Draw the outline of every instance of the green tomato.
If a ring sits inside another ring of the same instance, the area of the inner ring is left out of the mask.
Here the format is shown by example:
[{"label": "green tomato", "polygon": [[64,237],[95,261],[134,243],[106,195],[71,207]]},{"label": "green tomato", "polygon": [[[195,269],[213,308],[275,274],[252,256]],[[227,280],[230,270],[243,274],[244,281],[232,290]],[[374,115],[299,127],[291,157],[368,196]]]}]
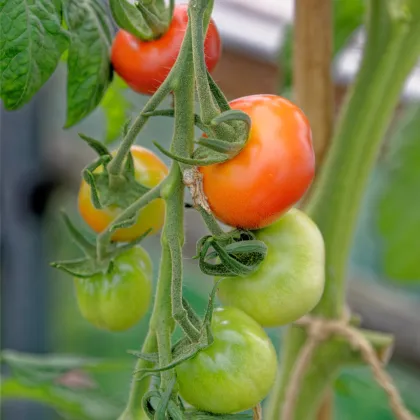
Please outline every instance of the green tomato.
[{"label": "green tomato", "polygon": [[150,304],[152,287],[152,263],[146,251],[140,247],[135,247],[115,258],[113,270],[106,274],[98,274],[89,278],[74,278],[78,304],[82,315],[96,327],[112,331],[123,331],[135,325],[146,313]]},{"label": "green tomato", "polygon": [[322,236],[318,228],[310,218],[298,209],[292,209],[272,225],[255,232],[257,238],[265,243],[268,248],[267,256],[257,271],[250,275],[242,277],[225,277],[218,285],[218,296],[223,304],[238,307],[252,317],[261,325],[265,327],[281,326],[295,321],[313,309],[319,301],[323,293],[325,277],[325,267],[324,244]]},{"label": "green tomato", "polygon": [[215,341],[206,349],[201,351],[194,357],[178,366],[176,370],[180,394],[188,403],[201,410],[217,413],[233,413],[243,411],[253,407],[266,397],[274,382],[277,369],[277,361],[275,349],[264,330],[251,318],[237,308],[229,307],[215,309],[211,326]]}]

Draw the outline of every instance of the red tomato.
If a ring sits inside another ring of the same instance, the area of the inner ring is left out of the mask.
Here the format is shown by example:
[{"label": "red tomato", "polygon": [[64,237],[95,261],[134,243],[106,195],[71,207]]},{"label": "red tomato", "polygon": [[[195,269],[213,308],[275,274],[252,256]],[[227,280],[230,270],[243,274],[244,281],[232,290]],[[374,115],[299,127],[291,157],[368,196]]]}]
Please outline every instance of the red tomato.
[{"label": "red tomato", "polygon": [[[159,38],[151,41],[143,41],[121,29],[117,34],[112,45],[111,58],[112,64],[115,70],[133,90],[145,94],[153,94],[166,78],[177,58],[184,36],[188,22],[187,5],[183,4],[175,7],[172,21],[166,33]],[[215,24],[211,19],[208,29],[204,45],[207,68],[212,71],[216,65],[221,55],[221,40]]]},{"label": "red tomato", "polygon": [[252,123],[248,141],[243,150],[232,159],[226,162],[199,168],[203,176],[204,191],[214,215],[223,222],[231,226],[249,229],[262,228],[274,222],[300,199],[311,184],[314,176],[315,162],[310,125],[302,111],[295,105],[284,98],[273,95],[256,95],[236,99],[230,103],[231,108],[245,112],[250,116]]}]

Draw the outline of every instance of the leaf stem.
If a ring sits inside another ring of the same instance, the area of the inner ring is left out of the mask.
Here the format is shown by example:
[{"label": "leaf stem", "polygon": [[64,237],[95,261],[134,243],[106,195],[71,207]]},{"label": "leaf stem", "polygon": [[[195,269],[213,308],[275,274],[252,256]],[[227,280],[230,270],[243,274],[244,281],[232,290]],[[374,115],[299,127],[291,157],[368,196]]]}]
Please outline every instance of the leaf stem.
[{"label": "leaf stem", "polygon": [[157,107],[170,92],[171,90],[170,86],[172,82],[173,73],[172,70],[168,76],[153,96],[149,100],[132,125],[121,143],[116,154],[108,166],[108,170],[110,175],[118,176],[121,173],[123,164],[137,136],[150,117],[151,116],[144,115],[149,112],[154,111]]}]

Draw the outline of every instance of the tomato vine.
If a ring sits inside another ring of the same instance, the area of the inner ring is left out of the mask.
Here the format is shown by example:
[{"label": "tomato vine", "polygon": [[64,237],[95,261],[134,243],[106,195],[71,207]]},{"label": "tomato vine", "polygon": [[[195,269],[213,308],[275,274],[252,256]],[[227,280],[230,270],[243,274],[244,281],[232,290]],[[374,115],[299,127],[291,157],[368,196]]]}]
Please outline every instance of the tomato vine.
[{"label": "tomato vine", "polygon": [[[80,214],[97,234],[95,243],[84,235],[63,215],[70,236],[84,254],[83,258],[51,264],[73,276],[82,315],[97,327],[115,331],[126,330],[146,313],[150,298],[151,262],[140,241],[162,228],[159,276],[147,335],[140,351],[130,351],[137,359],[127,403],[119,420],[134,420],[146,415],[149,419],[224,418],[247,416],[237,413],[257,407],[274,386],[267,412],[268,419],[278,419],[300,350],[305,354],[305,341],[314,339],[298,374],[300,390],[295,419],[309,418],[316,410],[327,387],[342,364],[362,359],[349,343],[333,336],[314,335],[311,322],[334,330],[337,318],[342,336],[363,336],[361,347],[372,361],[374,348],[380,350],[390,347],[390,337],[355,329],[343,321],[345,269],[360,200],[381,139],[403,83],[420,52],[420,6],[413,0],[390,2],[383,8],[379,0],[371,0],[366,51],[358,79],[341,117],[332,146],[306,207],[307,215],[294,207],[310,187],[316,170],[310,125],[302,111],[288,100],[272,95],[258,95],[229,102],[210,74],[220,55],[220,38],[211,16],[214,0],[190,0],[188,6],[160,0],[137,1],[110,0],[111,13],[121,30],[113,41],[109,19],[101,0],[32,1],[26,15],[42,22],[37,31],[22,22],[22,1],[4,0],[0,2],[1,24],[11,15],[24,35],[22,44],[6,36],[1,45],[0,68],[3,73],[0,94],[8,110],[24,105],[50,76],[67,47],[68,97],[66,127],[76,124],[100,104],[116,71],[132,89],[152,96],[134,121],[123,125],[120,146],[112,154],[104,144],[83,134],[79,135],[99,156],[83,170],[79,201]],[[183,266],[185,187],[189,188],[195,209],[199,212],[210,233],[198,241],[196,258],[201,271],[216,278],[203,318],[197,315],[183,294]],[[174,128],[169,150],[155,142],[155,146],[172,161],[169,169],[150,151],[133,145],[147,121],[155,116],[174,118]],[[54,368],[39,361],[6,353],[2,358],[17,372],[36,382],[55,380],[70,368],[89,367],[91,363],[71,360]],[[280,373],[274,385],[277,360],[274,348],[263,328],[291,324],[287,334]],[[16,69],[11,52],[26,54],[25,48],[33,52],[24,78]],[[173,108],[160,110],[161,102],[172,94]],[[217,291],[221,302],[232,307],[213,308]],[[174,329],[181,329],[181,339],[173,343]],[[15,382],[9,382],[8,393],[17,392]],[[370,111],[376,114],[374,121],[364,118]],[[202,131],[202,137],[195,139],[195,127]],[[311,311],[316,318],[300,318]],[[225,231],[219,220],[233,228]],[[309,353],[315,364],[308,366]],[[44,36],[43,49],[38,47]]]}]

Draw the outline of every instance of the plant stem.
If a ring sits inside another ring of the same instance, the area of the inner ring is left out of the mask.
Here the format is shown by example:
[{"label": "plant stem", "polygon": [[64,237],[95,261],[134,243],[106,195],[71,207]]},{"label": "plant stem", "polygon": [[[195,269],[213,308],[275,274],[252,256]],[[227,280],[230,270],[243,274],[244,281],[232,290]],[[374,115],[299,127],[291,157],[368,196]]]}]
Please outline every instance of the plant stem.
[{"label": "plant stem", "polygon": [[[307,210],[319,227],[324,237],[326,253],[326,282],[324,294],[314,313],[328,318],[338,318],[342,316],[345,297],[345,280],[348,258],[360,204],[371,169],[374,164],[381,141],[389,124],[402,87],[406,78],[416,62],[420,51],[420,8],[416,0],[409,2],[371,0],[366,44],[361,67],[354,86],[343,109],[331,149],[316,185]],[[295,415],[295,420],[313,418],[328,386],[341,366],[347,362],[345,355],[337,352],[337,344],[333,339],[320,345],[316,350],[297,399]],[[306,333],[297,327],[289,327],[286,333],[282,355],[281,370],[274,387],[267,411],[267,419],[279,419],[287,384],[297,356],[306,339]],[[410,20],[405,18],[411,11]]]},{"label": "plant stem", "polygon": [[[140,419],[143,413],[141,402],[144,394],[146,393],[150,385],[150,378],[146,378],[139,382],[137,377],[141,376],[141,373],[134,374],[130,390],[128,402],[126,408],[118,420],[135,420]],[[156,335],[150,328],[149,331],[144,342],[142,349],[142,353],[152,353],[157,351]],[[136,363],[134,370],[136,372],[141,369],[152,367],[152,363],[151,363],[139,358]]]},{"label": "plant stem", "polygon": [[[156,337],[155,345],[159,354],[159,367],[170,364],[172,358],[171,347],[171,337],[174,326],[173,312],[183,311],[182,284],[182,247],[184,243],[184,187],[181,170],[185,167],[174,161],[169,174],[159,187],[159,194],[166,202],[165,222],[161,238],[162,252],[158,283],[153,311],[150,322],[148,337]],[[179,156],[190,157],[192,153],[194,144],[194,79],[192,55],[191,23],[187,28],[178,58],[168,77],[165,82],[165,92],[172,91],[174,96],[175,120],[174,134],[171,146],[171,151]],[[143,111],[124,140],[124,148],[128,150],[138,131],[148,118],[142,114],[154,110],[157,105],[163,98],[153,101],[153,97]],[[133,383],[127,408],[125,412],[129,412],[132,417],[126,417],[131,420],[135,419],[133,405],[138,403],[147,389],[145,381],[144,387]],[[161,372],[160,388],[164,392],[173,384],[174,369]],[[129,215],[133,213],[133,208],[127,208]],[[139,208],[139,199],[134,210]],[[137,368],[143,365],[139,360]],[[195,328],[187,316],[187,321]],[[119,217],[124,220],[123,216]]]},{"label": "plant stem", "polygon": [[108,170],[110,175],[118,176],[121,172],[123,164],[137,136],[150,117],[150,116],[143,115],[156,109],[156,108],[170,92],[170,88],[172,81],[173,73],[172,70],[168,76],[153,96],[149,100],[132,125],[121,143],[116,154],[108,166]]},{"label": "plant stem", "polygon": [[206,13],[209,0],[192,0],[193,7],[189,9],[189,15],[191,22],[191,28],[193,40],[193,48],[194,70],[197,81],[197,92],[200,105],[201,115],[201,120],[205,125],[209,125],[212,119],[218,115],[219,115],[219,110],[214,101],[207,79],[207,71],[204,53],[204,33],[203,19]]},{"label": "plant stem", "polygon": [[[172,358],[171,353],[171,336],[174,325],[171,313],[172,312],[171,297],[172,266],[169,246],[165,234],[165,229],[161,237],[162,252],[158,283],[158,287],[155,298],[155,305],[150,323],[150,329],[156,333],[158,353],[159,353],[159,366],[161,367],[170,363]],[[168,370],[160,373],[161,381],[161,388],[164,392],[171,382],[174,374],[174,370]],[[166,216],[169,216],[168,206]]]},{"label": "plant stem", "polygon": [[199,211],[206,225],[210,232],[213,236],[220,236],[224,234],[225,233],[218,223],[215,218],[212,214],[210,214],[200,206]]}]

